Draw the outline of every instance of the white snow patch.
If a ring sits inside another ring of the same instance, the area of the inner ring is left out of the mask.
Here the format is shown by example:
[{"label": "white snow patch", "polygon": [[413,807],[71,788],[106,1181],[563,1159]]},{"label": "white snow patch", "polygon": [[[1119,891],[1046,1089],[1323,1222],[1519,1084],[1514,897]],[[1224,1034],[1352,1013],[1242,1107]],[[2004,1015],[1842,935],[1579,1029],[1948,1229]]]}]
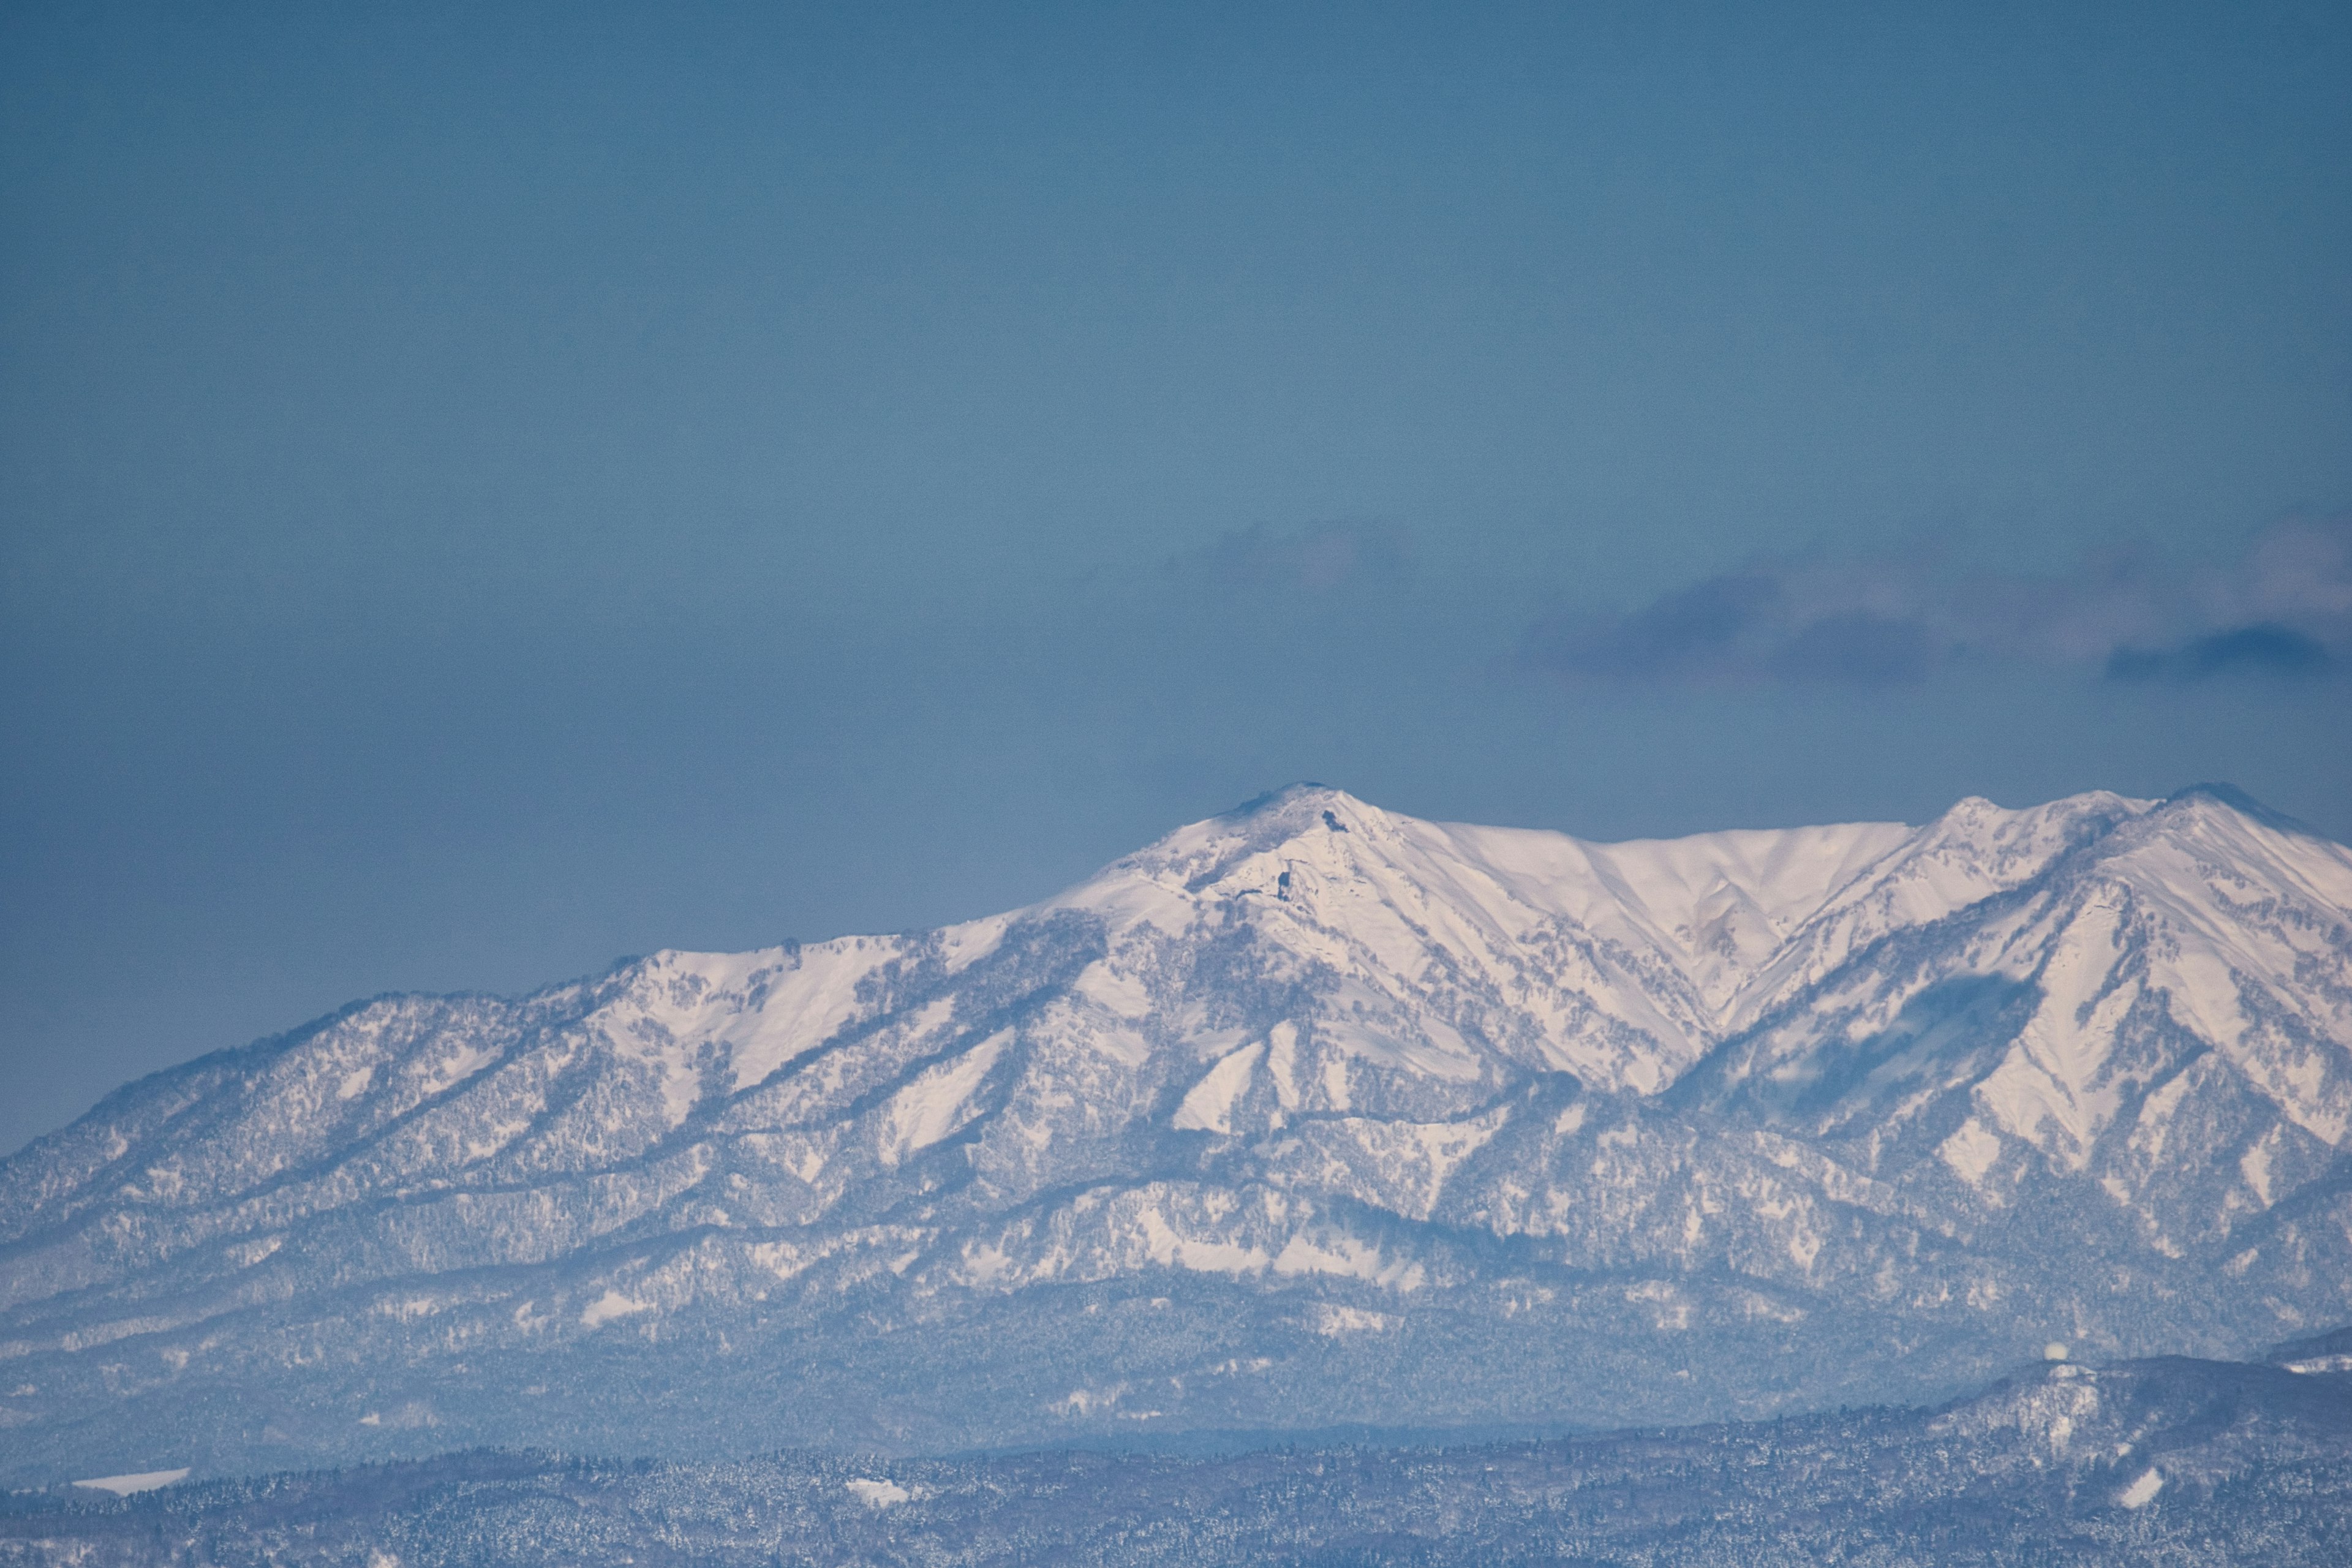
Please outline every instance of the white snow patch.
[{"label": "white snow patch", "polygon": [[471,1041],[466,1041],[431,1070],[421,1087],[421,1093],[427,1098],[438,1095],[467,1079],[495,1059],[496,1052]]},{"label": "white snow patch", "polygon": [[[2118,1110],[2122,1093],[2108,1066],[2121,1021],[2139,994],[2137,980],[2108,987],[2127,942],[2121,910],[2107,902],[2092,902],[2081,910],[2061,932],[2038,977],[2042,1001],[1998,1067],[1973,1091],[1979,1110],[2001,1128],[2034,1145],[2064,1169],[2080,1170],[2088,1160],[2091,1146]],[[2164,1108],[2150,1104],[2151,1129],[2163,1119]]]},{"label": "white snow patch", "polygon": [[1268,1265],[1267,1255],[1261,1249],[1234,1243],[1195,1239],[1178,1233],[1157,1208],[1145,1208],[1135,1215],[1148,1256],[1160,1264],[1185,1268],[1190,1271],[1239,1275],[1261,1273]]},{"label": "white snow patch", "polygon": [[[786,1062],[830,1038],[862,1012],[856,984],[900,951],[896,939],[850,937],[789,949],[777,948],[730,954],[665,951],[650,958],[640,982],[601,1016],[616,1046],[634,1056],[658,1058],[679,1084],[667,1093],[690,1100],[698,1089],[698,1074],[688,1070],[705,1042],[723,1048],[738,1092],[763,1080]],[[992,943],[992,938],[976,922],[940,933],[964,963]]]},{"label": "white snow patch", "polygon": [[1124,1019],[1140,1019],[1150,1012],[1152,1004],[1150,988],[1140,974],[1127,969],[1114,968],[1108,960],[1097,960],[1083,971],[1071,989]]},{"label": "white snow patch", "polygon": [[75,1480],[71,1484],[78,1488],[108,1491],[119,1496],[127,1496],[172,1485],[183,1480],[191,1473],[189,1468],[184,1468]]},{"label": "white snow patch", "polygon": [[1395,1327],[1399,1320],[1392,1315],[1349,1307],[1319,1302],[1311,1314],[1312,1326],[1315,1331],[1326,1337],[1337,1339],[1354,1334],[1383,1331]]},{"label": "white snow patch", "polygon": [[2155,1499],[2164,1485],[2164,1478],[2158,1468],[2150,1468],[2117,1494],[2116,1502],[2126,1510],[2137,1510],[2145,1506]]},{"label": "white snow patch", "polygon": [[1080,1388],[1073,1391],[1056,1405],[1056,1408],[1069,1415],[1087,1416],[1114,1407],[1128,1390],[1124,1383],[1101,1390]]},{"label": "white snow patch", "polygon": [[734,1089],[740,1091],[772,1076],[780,1066],[831,1037],[859,1011],[856,984],[895,952],[895,944],[854,947],[845,941],[803,947],[796,955],[798,967],[782,971],[769,980],[759,1008],[719,1020],[709,1035],[730,1047]]},{"label": "white snow patch", "polygon": [[286,1235],[279,1233],[231,1245],[226,1250],[228,1256],[241,1267],[252,1267],[276,1254],[283,1246]]},{"label": "white snow patch", "polygon": [[1328,1109],[1342,1112],[1352,1108],[1348,1073],[1349,1058],[1344,1054],[1333,1053],[1324,1061],[1323,1084]]},{"label": "white snow patch", "polygon": [[893,1097],[885,1121],[882,1153],[885,1163],[895,1165],[912,1152],[937,1143],[968,1124],[978,1112],[969,1102],[1000,1057],[1013,1032],[1008,1029],[1000,1031],[957,1058],[927,1069]]},{"label": "white snow patch", "polygon": [[1937,1154],[1957,1173],[1972,1184],[1981,1184],[1986,1174],[2000,1157],[2002,1146],[1999,1138],[1971,1117],[1938,1146]]},{"label": "white snow patch", "polygon": [[615,1290],[608,1289],[603,1296],[585,1309],[581,1315],[580,1321],[586,1328],[594,1329],[610,1321],[652,1310],[653,1304],[628,1297]]},{"label": "white snow patch", "polygon": [[1414,1124],[1413,1130],[1431,1173],[1431,1197],[1433,1204],[1435,1193],[1459,1166],[1494,1137],[1508,1117],[1508,1107],[1502,1107],[1466,1122]]},{"label": "white snow patch", "polygon": [[1300,1103],[1300,1096],[1296,1079],[1297,1030],[1294,1023],[1286,1020],[1276,1025],[1269,1033],[1269,1047],[1266,1061],[1281,1109],[1286,1111],[1297,1109]]},{"label": "white snow patch", "polygon": [[1809,1229],[1801,1227],[1790,1235],[1787,1246],[1788,1252],[1800,1269],[1809,1270],[1811,1264],[1822,1249],[1822,1240]]},{"label": "white snow patch", "polygon": [[1294,1235],[1271,1265],[1277,1274],[1291,1276],[1314,1273],[1353,1277],[1404,1292],[1417,1289],[1423,1281],[1424,1272],[1419,1263],[1402,1264],[1385,1259],[1378,1247],[1344,1235],[1332,1237],[1330,1246],[1318,1246],[1300,1235]]},{"label": "white snow patch", "polygon": [[2266,1208],[2272,1204],[2272,1158],[2280,1141],[2279,1129],[2273,1127],[2244,1152],[2240,1160],[2240,1171],[2248,1186]]},{"label": "white snow patch", "polygon": [[1200,1130],[1230,1135],[1233,1110],[1266,1047],[1262,1042],[1250,1044],[1221,1059],[1188,1091],[1174,1116],[1172,1125],[1178,1130]]},{"label": "white snow patch", "polygon": [[845,1487],[869,1508],[877,1510],[886,1509],[909,1500],[912,1494],[907,1488],[891,1480],[861,1478],[846,1480]]},{"label": "white snow patch", "polygon": [[338,1099],[348,1102],[365,1092],[372,1083],[375,1070],[374,1064],[367,1064],[353,1069],[341,1079],[338,1090]]}]

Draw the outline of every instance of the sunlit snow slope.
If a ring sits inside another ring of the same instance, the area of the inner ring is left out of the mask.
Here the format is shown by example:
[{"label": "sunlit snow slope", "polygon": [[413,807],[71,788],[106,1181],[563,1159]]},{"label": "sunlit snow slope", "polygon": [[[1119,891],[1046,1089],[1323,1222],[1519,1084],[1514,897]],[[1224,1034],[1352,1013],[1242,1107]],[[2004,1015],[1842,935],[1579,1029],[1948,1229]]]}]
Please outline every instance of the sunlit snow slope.
[{"label": "sunlit snow slope", "polygon": [[2352,1313],[2352,854],[2216,790],[2152,803],[2095,794],[2017,812],[1968,800],[1925,827],[1872,824],[1599,846],[1549,833],[1423,823],[1306,785],[1181,831],[1041,906],[943,930],[721,955],[667,952],[523,999],[392,997],[138,1083],[0,1166],[0,1480],[336,1460],[497,1441],[609,1452],[713,1453],[808,1442],[942,1447],[1185,1427],[1622,1422],[1932,1394],[2060,1339],[2105,1354],[2236,1353]]}]

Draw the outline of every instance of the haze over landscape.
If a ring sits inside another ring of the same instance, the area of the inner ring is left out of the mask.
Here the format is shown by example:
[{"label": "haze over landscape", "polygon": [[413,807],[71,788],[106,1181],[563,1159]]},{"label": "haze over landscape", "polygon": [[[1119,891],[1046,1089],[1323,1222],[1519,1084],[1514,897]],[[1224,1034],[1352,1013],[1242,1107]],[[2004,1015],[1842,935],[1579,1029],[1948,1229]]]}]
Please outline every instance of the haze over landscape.
[{"label": "haze over landscape", "polygon": [[183,7],[136,2],[0,12],[0,1564],[174,1550],[190,1561],[476,1562],[520,1531],[555,1562],[619,1561],[651,1542],[707,1561],[1804,1561],[1866,1541],[2105,1560],[2326,1561],[2352,1533],[2352,15],[2331,5],[864,5]]}]

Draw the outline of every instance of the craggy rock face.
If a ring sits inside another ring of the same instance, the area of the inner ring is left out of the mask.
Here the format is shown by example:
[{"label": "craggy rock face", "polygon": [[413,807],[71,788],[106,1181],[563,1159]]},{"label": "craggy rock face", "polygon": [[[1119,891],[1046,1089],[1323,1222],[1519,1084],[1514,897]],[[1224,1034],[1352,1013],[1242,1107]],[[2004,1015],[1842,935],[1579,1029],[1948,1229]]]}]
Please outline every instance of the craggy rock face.
[{"label": "craggy rock face", "polygon": [[140,1082],[0,1166],[0,1485],[195,1466],[201,1473],[503,1444],[691,1455],[830,1443],[935,1449],[1170,1428],[1663,1421],[1940,1394],[2063,1340],[2083,1355],[2238,1352],[2352,1316],[2352,854],[2208,791],[2154,804],[2095,794],[2013,813],[1969,800],[1926,827],[1862,825],[1602,846],[1546,833],[1421,823],[1307,786],[1181,831],[1042,906],[940,931],[719,955],[667,952],[523,999],[394,997]]}]

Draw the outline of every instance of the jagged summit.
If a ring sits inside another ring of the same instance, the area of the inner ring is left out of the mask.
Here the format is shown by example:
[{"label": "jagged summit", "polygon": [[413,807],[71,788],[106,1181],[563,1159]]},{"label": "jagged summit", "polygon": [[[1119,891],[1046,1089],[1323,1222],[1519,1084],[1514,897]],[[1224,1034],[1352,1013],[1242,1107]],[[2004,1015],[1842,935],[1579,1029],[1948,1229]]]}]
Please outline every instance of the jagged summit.
[{"label": "jagged summit", "polygon": [[1359,811],[1375,809],[1340,789],[1318,781],[1301,780],[1265,792],[1208,820],[1216,821],[1239,821],[1279,811],[1303,808],[1310,812],[1318,806],[1349,807]]},{"label": "jagged summit", "polygon": [[938,1447],[1162,1426],[1685,1419],[1821,1400],[1927,1397],[2063,1340],[2094,1354],[2239,1353],[2352,1315],[2352,854],[2211,788],[2153,802],[2096,793],[2019,810],[1966,799],[1927,825],[1859,824],[1599,845],[1550,832],[1425,822],[1306,784],[1181,828],[1038,905],[949,927],[722,954],[666,952],[523,999],[380,997],[276,1040],[147,1079],[0,1165],[0,1478],[301,1462],[517,1440],[596,1451],[616,1422],[671,1452],[823,1441]]}]

